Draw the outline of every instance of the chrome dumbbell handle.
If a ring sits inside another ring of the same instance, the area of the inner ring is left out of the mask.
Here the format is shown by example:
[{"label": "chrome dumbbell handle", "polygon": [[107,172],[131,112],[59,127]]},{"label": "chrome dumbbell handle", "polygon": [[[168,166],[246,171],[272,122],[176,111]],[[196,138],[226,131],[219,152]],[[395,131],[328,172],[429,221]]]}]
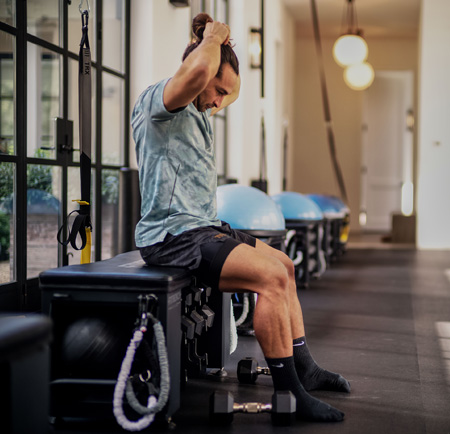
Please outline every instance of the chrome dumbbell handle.
[{"label": "chrome dumbbell handle", "polygon": [[257,402],[246,402],[244,403],[234,403],[233,406],[233,412],[248,413],[254,413],[271,412],[272,408],[272,404],[265,404]]}]

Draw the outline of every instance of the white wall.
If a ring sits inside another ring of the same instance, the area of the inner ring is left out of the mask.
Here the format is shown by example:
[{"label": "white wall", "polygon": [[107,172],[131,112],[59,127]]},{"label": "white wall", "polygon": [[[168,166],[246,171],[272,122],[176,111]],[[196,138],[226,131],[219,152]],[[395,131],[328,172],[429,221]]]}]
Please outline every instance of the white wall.
[{"label": "white wall", "polygon": [[[136,100],[142,91],[151,84],[174,74],[181,64],[181,58],[189,40],[190,32],[190,8],[175,8],[168,1],[158,0],[132,0],[131,5],[131,46],[130,61],[131,65],[130,80],[130,103],[132,109]],[[133,141],[130,136],[130,163],[132,167],[137,167]]]},{"label": "white wall", "polygon": [[233,105],[228,108],[228,176],[237,179],[241,184],[249,185],[251,179],[257,179],[259,174],[260,121],[262,112],[262,105],[260,97],[261,82],[259,70],[251,70],[248,53],[249,37],[249,29],[253,27],[257,28],[261,27],[260,16],[260,0],[232,0],[229,2],[230,8],[230,23],[231,33],[240,65],[241,87],[240,96]]},{"label": "white wall", "polygon": [[450,44],[450,28],[447,23],[450,15],[450,2],[446,0],[422,0],[419,71],[420,75],[419,100],[420,107],[419,112],[417,211],[417,243],[419,248],[433,248],[450,249],[450,231],[449,227],[450,207],[450,173],[449,169],[450,155],[450,83],[448,71],[450,70],[450,52],[447,48]]},{"label": "white wall", "polygon": [[259,179],[259,161],[261,137],[261,116],[264,115],[266,134],[266,164],[269,189],[269,194],[274,194],[280,191],[282,186],[282,158],[283,120],[289,117],[289,105],[291,101],[292,86],[286,86],[286,80],[291,78],[286,66],[291,58],[290,53],[294,24],[279,0],[265,0],[265,97],[261,99],[261,75],[259,70],[252,70],[249,65],[248,49],[250,28],[261,26],[260,0],[230,0],[230,21],[231,33],[236,45],[235,49],[240,62],[240,72],[242,83],[240,97],[229,109],[228,146],[229,144],[228,177],[237,178],[241,184],[249,185],[252,179]]}]

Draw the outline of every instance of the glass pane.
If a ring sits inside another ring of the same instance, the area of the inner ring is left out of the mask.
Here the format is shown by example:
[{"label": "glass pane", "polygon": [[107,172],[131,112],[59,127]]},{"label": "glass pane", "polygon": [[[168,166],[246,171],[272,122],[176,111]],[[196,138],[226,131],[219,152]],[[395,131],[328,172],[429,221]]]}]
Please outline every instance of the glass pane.
[{"label": "glass pane", "polygon": [[[67,204],[68,214],[74,210],[79,210],[79,204],[73,201],[80,198],[81,193],[80,178],[80,168],[74,167],[68,167],[68,200]],[[95,208],[94,204],[95,178],[95,170],[92,170],[91,175],[91,218],[92,226],[95,227]],[[79,264],[81,261],[81,251],[73,249],[70,245],[67,248],[67,252],[69,256],[69,265],[74,264]],[[94,262],[95,255],[94,236],[93,232],[92,235],[91,262]],[[74,214],[69,221],[69,226],[71,229],[73,221],[77,214]],[[81,246],[81,241],[78,237],[77,242],[77,246]]]},{"label": "glass pane", "polygon": [[15,280],[15,232],[14,228],[15,216],[15,195],[14,193],[15,163],[1,163],[0,164],[0,284],[6,283]]},{"label": "glass pane", "polygon": [[15,69],[14,58],[14,45],[15,40],[13,36],[0,31],[0,45],[1,49],[0,56],[0,154],[15,154],[15,100],[14,73]]},{"label": "glass pane", "polygon": [[124,72],[124,52],[125,32],[124,28],[125,18],[125,2],[122,0],[103,0],[103,21],[102,25],[103,43],[103,63],[104,65],[121,72]]},{"label": "glass pane", "polygon": [[31,34],[56,45],[59,45],[60,41],[59,22],[60,13],[59,6],[59,0],[27,0],[27,32]]},{"label": "glass pane", "polygon": [[50,268],[54,268],[58,266],[58,245],[56,237],[60,224],[61,205],[60,200],[61,169],[58,167],[42,165],[27,165],[27,278],[37,277],[39,273]]},{"label": "glass pane", "polygon": [[34,44],[28,44],[27,61],[28,70],[27,75],[27,102],[28,106],[27,115],[27,155],[30,157],[55,158],[54,129],[55,129],[54,118],[62,116],[61,103],[60,99],[61,89],[60,74],[62,70],[62,61],[60,56]]},{"label": "glass pane", "polygon": [[102,254],[101,259],[107,259],[115,256],[118,252],[118,207],[119,185],[119,170],[102,170],[102,219],[101,223],[102,233]]},{"label": "glass pane", "polygon": [[[69,81],[68,104],[69,109],[68,113],[69,119],[74,121],[73,128],[73,148],[79,151],[73,152],[73,161],[78,162],[80,161],[79,144],[79,119],[78,88],[78,62],[74,60],[69,60]],[[92,120],[92,129],[91,127],[92,134],[91,143],[92,151],[91,156],[92,162],[95,162],[95,158],[96,154],[95,149],[95,133],[96,97],[95,99],[96,93],[96,69],[91,67],[91,98],[92,104],[91,108]]]},{"label": "glass pane", "polygon": [[[71,1],[68,7],[68,47],[70,51],[78,55],[80,48],[80,43],[82,36],[82,25],[81,16],[79,9],[80,1]],[[88,36],[90,45],[92,61],[96,59],[96,30],[95,21],[96,0],[89,0],[90,9],[88,23]],[[86,6],[86,2],[83,0],[83,10]]]},{"label": "glass pane", "polygon": [[118,165],[122,164],[123,158],[123,120],[124,98],[123,84],[125,80],[104,72],[103,77],[102,108],[102,164]]},{"label": "glass pane", "polygon": [[15,7],[16,1],[14,0],[0,0],[0,21],[10,25],[15,26]]}]

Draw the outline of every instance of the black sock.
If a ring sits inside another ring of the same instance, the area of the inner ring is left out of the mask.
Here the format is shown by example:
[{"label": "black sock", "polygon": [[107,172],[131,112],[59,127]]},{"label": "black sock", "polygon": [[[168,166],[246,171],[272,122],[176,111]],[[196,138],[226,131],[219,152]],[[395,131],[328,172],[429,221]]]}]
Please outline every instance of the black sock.
[{"label": "black sock", "polygon": [[304,336],[293,340],[294,359],[296,371],[302,384],[306,390],[329,390],[349,393],[351,388],[349,382],[339,374],[334,373],[320,368],[310,354],[305,338]]},{"label": "black sock", "polygon": [[284,358],[265,358],[270,370],[275,391],[282,390],[289,390],[295,395],[297,402],[297,416],[304,420],[325,421],[342,421],[344,416],[342,412],[308,394],[303,387],[295,371],[294,360],[292,356]]}]

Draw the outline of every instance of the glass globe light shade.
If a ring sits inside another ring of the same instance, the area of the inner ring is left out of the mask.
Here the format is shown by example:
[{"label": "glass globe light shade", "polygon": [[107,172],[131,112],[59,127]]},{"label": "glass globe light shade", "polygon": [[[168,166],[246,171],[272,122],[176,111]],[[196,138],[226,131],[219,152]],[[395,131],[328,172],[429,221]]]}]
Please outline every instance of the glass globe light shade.
[{"label": "glass globe light shade", "polygon": [[375,74],[372,66],[368,62],[364,62],[359,64],[355,64],[347,67],[344,71],[344,81],[351,89],[356,90],[363,90],[368,88],[373,82]]},{"label": "glass globe light shade", "polygon": [[346,34],[337,39],[333,47],[333,56],[335,60],[342,68],[356,63],[362,63],[368,58],[368,47],[366,41],[360,36],[352,34]]}]

